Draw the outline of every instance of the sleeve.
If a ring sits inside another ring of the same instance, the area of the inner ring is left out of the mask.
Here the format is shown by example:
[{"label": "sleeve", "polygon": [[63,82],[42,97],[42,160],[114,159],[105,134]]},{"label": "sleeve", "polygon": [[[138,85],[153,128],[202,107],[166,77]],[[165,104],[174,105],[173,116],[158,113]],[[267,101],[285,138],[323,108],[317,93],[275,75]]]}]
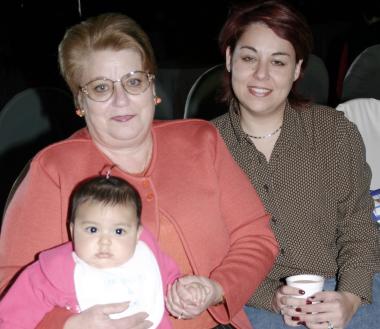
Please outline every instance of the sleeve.
[{"label": "sleeve", "polygon": [[229,251],[220,265],[211,274],[210,278],[218,282],[223,287],[227,308],[223,306],[215,306],[211,310],[216,319],[221,323],[228,323],[233,316],[238,313],[270,271],[278,253],[278,244],[269,224],[270,216],[266,213],[262,202],[248,178],[233,159],[231,155],[220,136],[217,133],[215,166],[218,178],[220,193],[220,205],[223,219],[229,235],[230,241]]},{"label": "sleeve", "polygon": [[61,219],[62,211],[60,187],[48,174],[37,160],[33,160],[28,173],[16,191],[8,207],[3,220],[0,242],[0,291],[4,290],[12,278],[21,268],[35,260],[36,254],[41,251],[57,245],[63,242],[63,237],[67,235],[65,227],[66,219]]},{"label": "sleeve", "polygon": [[26,329],[28,328],[33,329],[43,317],[45,313],[49,312],[53,307],[46,293],[46,285],[49,285],[48,281],[44,276],[41,270],[38,262],[26,268],[20,275],[2,299],[0,303],[0,320],[1,328],[6,329],[14,329],[18,328]]},{"label": "sleeve", "polygon": [[337,168],[338,176],[337,184],[339,221],[337,230],[337,243],[339,251],[338,262],[338,290],[350,292],[362,298],[363,303],[370,303],[372,292],[372,279],[376,268],[380,264],[378,231],[374,222],[371,218],[373,206],[373,201],[370,195],[370,188],[371,172],[365,158],[365,148],[360,134],[356,127],[345,118],[338,125],[338,152],[339,156]]}]

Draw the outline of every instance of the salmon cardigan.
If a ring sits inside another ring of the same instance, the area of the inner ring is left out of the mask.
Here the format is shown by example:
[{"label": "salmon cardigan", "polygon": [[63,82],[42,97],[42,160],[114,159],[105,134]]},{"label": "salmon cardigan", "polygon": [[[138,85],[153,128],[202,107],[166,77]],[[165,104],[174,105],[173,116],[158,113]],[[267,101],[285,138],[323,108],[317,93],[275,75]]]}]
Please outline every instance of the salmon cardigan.
[{"label": "salmon cardigan", "polygon": [[[143,200],[142,222],[157,238],[160,228],[160,215],[166,217],[176,230],[194,273],[211,278],[223,287],[226,303],[222,305],[208,308],[210,313],[218,323],[231,323],[237,328],[252,328],[243,310],[243,306],[270,270],[278,252],[278,245],[269,225],[270,216],[265,212],[263,205],[251,183],[233,159],[215,127],[203,120],[155,121],[152,126],[153,150],[151,162],[144,175],[131,175],[116,167],[112,169],[112,175],[123,177],[136,187]],[[28,173],[17,190],[5,214],[0,241],[0,274],[1,290],[5,287],[18,270],[35,259],[36,253],[68,241],[67,218],[69,197],[74,187],[81,181],[91,176],[97,175],[114,164],[94,144],[86,129],[82,129],[66,140],[51,145],[39,152],[33,159]],[[67,319],[60,313],[51,319],[51,328],[59,328],[58,321]]]}]

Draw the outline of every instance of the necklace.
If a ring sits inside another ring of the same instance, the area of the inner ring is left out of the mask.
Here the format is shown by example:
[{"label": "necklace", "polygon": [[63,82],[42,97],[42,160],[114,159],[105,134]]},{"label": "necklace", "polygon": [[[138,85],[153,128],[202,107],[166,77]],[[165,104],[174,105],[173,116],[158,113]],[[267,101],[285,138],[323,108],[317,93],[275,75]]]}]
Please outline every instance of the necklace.
[{"label": "necklace", "polygon": [[255,139],[265,139],[273,136],[279,132],[281,130],[282,126],[281,124],[281,126],[277,128],[277,129],[270,133],[266,135],[260,136],[255,136],[248,134],[247,135],[252,138]]}]

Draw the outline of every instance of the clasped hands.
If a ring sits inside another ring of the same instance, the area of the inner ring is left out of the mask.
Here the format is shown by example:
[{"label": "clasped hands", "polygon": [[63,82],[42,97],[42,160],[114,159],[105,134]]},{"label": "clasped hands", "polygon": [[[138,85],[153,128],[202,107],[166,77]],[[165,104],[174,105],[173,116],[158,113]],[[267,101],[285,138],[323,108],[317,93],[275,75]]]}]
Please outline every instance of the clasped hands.
[{"label": "clasped hands", "polygon": [[223,295],[224,295],[222,287],[216,282],[206,277],[200,276],[189,275],[178,279],[172,285],[168,287],[168,291],[166,299],[166,306],[170,314],[180,319],[191,319],[199,315],[209,307],[218,304],[223,301]]},{"label": "clasped hands", "polygon": [[282,314],[286,324],[290,326],[298,326],[303,325],[311,329],[325,329],[333,327],[335,329],[343,329],[349,322],[361,303],[361,299],[357,296],[349,292],[323,291],[316,294],[306,299],[292,297],[296,295],[302,296],[302,292],[296,288],[284,285],[277,289],[272,300],[272,308],[274,311]]}]

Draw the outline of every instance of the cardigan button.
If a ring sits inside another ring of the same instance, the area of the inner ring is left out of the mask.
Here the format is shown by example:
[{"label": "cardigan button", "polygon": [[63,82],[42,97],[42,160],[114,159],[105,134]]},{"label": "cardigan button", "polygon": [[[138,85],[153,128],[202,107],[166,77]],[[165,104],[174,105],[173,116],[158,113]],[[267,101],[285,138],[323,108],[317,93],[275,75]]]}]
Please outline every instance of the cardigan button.
[{"label": "cardigan button", "polygon": [[153,193],[148,193],[146,197],[147,201],[152,201],[154,197]]},{"label": "cardigan button", "polygon": [[266,192],[270,191],[269,190],[269,186],[266,184],[264,184],[263,187]]}]

